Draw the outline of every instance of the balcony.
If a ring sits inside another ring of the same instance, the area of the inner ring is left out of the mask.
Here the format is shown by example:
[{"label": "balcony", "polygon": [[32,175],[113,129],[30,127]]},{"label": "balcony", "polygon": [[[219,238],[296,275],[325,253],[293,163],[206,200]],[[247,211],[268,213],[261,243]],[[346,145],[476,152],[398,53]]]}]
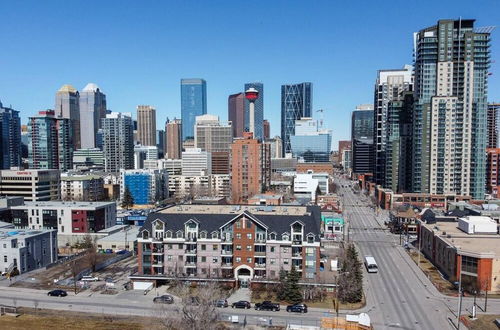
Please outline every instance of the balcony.
[{"label": "balcony", "polygon": [[298,240],[293,240],[292,242],[292,246],[298,246],[302,245],[302,241]]},{"label": "balcony", "polygon": [[256,256],[266,256],[266,252],[264,251],[255,251],[254,254]]},{"label": "balcony", "polygon": [[262,239],[264,238],[260,239],[255,239],[255,244],[266,244],[266,239]]},{"label": "balcony", "polygon": [[261,268],[265,269],[266,268],[266,264],[265,263],[261,263],[257,264],[256,262],[255,266],[256,270],[257,268]]},{"label": "balcony", "polygon": [[293,253],[292,256],[292,258],[298,258],[302,259],[302,257],[301,253]]},{"label": "balcony", "polygon": [[221,255],[227,255],[225,256],[232,255],[233,255],[233,251],[231,250],[227,250],[223,249],[222,251],[221,249]]},{"label": "balcony", "polygon": [[155,262],[153,265],[153,267],[163,267],[163,262]]},{"label": "balcony", "polygon": [[153,249],[152,252],[154,254],[162,254],[164,253],[164,249]]},{"label": "balcony", "polygon": [[185,254],[195,254],[197,253],[197,249],[186,249],[185,252]]},{"label": "balcony", "polygon": [[185,267],[196,267],[196,262],[186,262],[185,265]]},{"label": "balcony", "polygon": [[233,264],[231,263],[222,263],[222,268],[232,268]]}]

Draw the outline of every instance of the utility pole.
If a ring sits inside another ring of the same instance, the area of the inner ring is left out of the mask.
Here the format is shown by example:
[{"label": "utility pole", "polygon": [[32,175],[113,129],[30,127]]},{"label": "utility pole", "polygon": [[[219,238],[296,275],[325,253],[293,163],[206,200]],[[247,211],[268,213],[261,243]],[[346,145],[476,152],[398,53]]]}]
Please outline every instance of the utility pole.
[{"label": "utility pole", "polygon": [[462,303],[462,295],[463,297],[462,288],[462,258],[460,255],[460,259],[459,278],[459,291],[458,289],[459,295],[459,300],[457,322],[457,330],[461,329],[460,328],[460,322]]}]

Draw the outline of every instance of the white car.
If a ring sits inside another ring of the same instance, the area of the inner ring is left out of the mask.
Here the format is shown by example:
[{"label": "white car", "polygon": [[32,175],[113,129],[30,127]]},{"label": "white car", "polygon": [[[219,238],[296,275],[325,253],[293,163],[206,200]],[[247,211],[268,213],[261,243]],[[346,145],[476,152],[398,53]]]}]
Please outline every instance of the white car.
[{"label": "white car", "polygon": [[99,280],[98,277],[90,276],[91,275],[87,275],[82,277],[81,281],[88,282],[94,282]]}]

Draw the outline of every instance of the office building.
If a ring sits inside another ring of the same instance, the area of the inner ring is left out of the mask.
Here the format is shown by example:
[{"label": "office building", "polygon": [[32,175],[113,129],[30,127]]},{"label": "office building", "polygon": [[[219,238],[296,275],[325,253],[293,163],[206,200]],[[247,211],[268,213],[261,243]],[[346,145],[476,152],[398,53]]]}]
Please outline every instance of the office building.
[{"label": "office building", "polygon": [[344,150],[349,149],[350,151],[352,147],[352,143],[351,140],[342,140],[338,142],[339,160],[340,164],[341,163],[343,162],[343,158]]},{"label": "office building", "polygon": [[317,120],[312,118],[304,117],[295,121],[295,133],[290,136],[290,144],[293,157],[299,158],[306,162],[329,162],[329,156],[330,158],[332,134],[331,130],[323,129],[319,129]]},{"label": "office building", "polygon": [[264,87],[263,83],[256,82],[252,83],[246,83],[244,86],[244,91],[254,88],[258,93],[258,98],[254,101],[254,122],[252,126],[250,123],[250,102],[246,97],[244,101],[245,107],[245,131],[250,132],[252,127],[254,127],[254,138],[261,140],[265,139],[264,138],[263,131],[264,109]]},{"label": "office building", "polygon": [[281,87],[281,137],[283,141],[283,154],[291,153],[292,151],[290,140],[290,136],[295,135],[295,121],[305,117],[312,117],[312,83],[306,82],[301,84],[283,85]]},{"label": "office building", "polygon": [[352,150],[350,149],[343,149],[342,154],[342,160],[341,164],[344,171],[349,171],[352,167]]},{"label": "office building", "polygon": [[107,106],[106,101],[106,96],[95,83],[88,83],[79,95],[80,126],[81,136],[81,148],[96,148],[96,138],[99,128],[101,128],[101,121],[106,115]]},{"label": "office building", "polygon": [[21,129],[19,113],[20,112],[8,107],[4,107],[0,100],[0,169],[8,169],[11,167],[21,167]]},{"label": "office building", "polygon": [[352,139],[352,169],[354,173],[372,173],[373,169],[373,151],[374,147],[373,134],[373,113],[374,115],[373,105],[359,105],[352,114],[351,141]]},{"label": "office building", "polygon": [[413,123],[414,127],[412,156],[413,192],[428,192],[432,194],[454,193],[480,199],[484,198],[486,174],[487,116],[487,82],[490,59],[490,34],[492,27],[474,27],[474,20],[462,19],[458,20],[439,20],[437,25],[423,29],[414,34],[415,56],[415,93]]},{"label": "office building", "polygon": [[282,158],[282,152],[283,148],[282,141],[281,137],[277,136],[275,136],[275,137],[271,139],[271,138],[265,140],[264,142],[270,146],[271,155],[271,159],[278,158]]},{"label": "office building", "polygon": [[500,117],[499,113],[500,109],[500,103],[488,103],[487,121],[488,139],[487,144],[487,148],[496,148],[500,147],[498,138],[500,125],[499,124]]},{"label": "office building", "polygon": [[29,167],[32,169],[58,169],[65,171],[72,169],[73,147],[73,139],[70,119],[57,117],[56,118],[53,110],[39,111],[38,116],[30,117],[28,121],[28,134],[29,144],[28,148],[29,158]]},{"label": "office building", "polygon": [[149,146],[135,145],[134,148],[134,169],[143,169],[145,166],[145,162],[148,161],[157,161],[158,159],[158,148],[155,146]]},{"label": "office building", "polygon": [[253,138],[253,134],[249,132],[245,132],[243,138],[239,138],[234,141],[232,145],[231,173],[232,187],[232,199],[234,204],[244,203],[251,197],[256,194],[264,192],[269,187],[271,176],[271,170],[270,147],[268,144],[262,143],[258,140]]},{"label": "office building", "polygon": [[0,170],[0,196],[21,196],[27,201],[47,201],[60,199],[60,192],[59,188],[60,182],[60,171],[55,169],[45,170]]},{"label": "office building", "polygon": [[133,124],[130,113],[123,113],[113,112],[106,115],[106,118],[102,120],[103,134],[103,144],[105,163],[105,172],[118,172],[122,169],[133,169],[134,164]]},{"label": "office building", "polygon": [[81,147],[81,133],[80,120],[79,97],[79,93],[73,86],[69,85],[64,85],[56,92],[55,103],[55,116],[59,118],[59,117],[69,119],[71,129],[71,133],[73,146],[73,150],[80,149]]},{"label": "office building", "polygon": [[81,202],[73,201],[69,202],[61,201],[49,201],[47,202],[26,202],[22,205],[11,207],[13,219],[13,223],[18,227],[28,228],[38,230],[45,228],[56,229],[59,235],[67,235],[81,233],[94,233],[103,229],[114,226],[116,221],[116,202]]},{"label": "office building", "polygon": [[212,165],[211,152],[203,151],[199,148],[189,148],[182,152],[182,175],[190,176],[209,175],[212,173]]},{"label": "office building", "polygon": [[270,124],[268,120],[266,118],[263,122],[263,139],[269,139],[270,137]]},{"label": "office building", "polygon": [[211,152],[218,151],[230,151],[233,138],[232,137],[232,127],[231,122],[221,122],[218,116],[206,114],[201,116],[196,116],[195,129],[195,134],[194,138],[195,148],[199,148],[203,151]]},{"label": "office building", "polygon": [[140,170],[121,170],[121,199],[123,200],[125,189],[128,188],[134,200],[134,204],[143,205],[149,205],[161,202],[169,196],[168,191],[168,174],[166,170],[161,170],[144,169]]},{"label": "office building", "polygon": [[196,116],[207,114],[207,90],[206,81],[203,79],[181,79],[181,108],[182,130],[182,141],[194,138],[194,128]]},{"label": "office building", "polygon": [[170,159],[180,159],[182,150],[182,127],[181,120],[175,118],[171,121],[167,118],[166,126],[165,130],[166,134],[166,139],[165,143],[166,153],[165,158]]},{"label": "office building", "polygon": [[156,145],[158,149],[158,158],[164,158],[166,153],[165,148],[165,131],[163,130],[156,130],[156,139],[157,143]]},{"label": "office building", "polygon": [[104,181],[102,177],[98,175],[88,174],[79,174],[61,173],[61,199],[65,201],[100,201],[105,199],[104,188]]},{"label": "office building", "polygon": [[147,219],[138,236],[138,275],[131,276],[132,280],[148,279],[148,275],[160,276],[167,279],[176,277],[207,278],[219,278],[235,285],[246,286],[250,282],[257,283],[261,281],[277,280],[281,270],[289,271],[293,265],[301,275],[302,279],[319,280],[320,232],[321,215],[318,206],[305,207],[301,206],[293,207],[276,206],[266,207],[255,205],[178,205],[150,214]]},{"label": "office building", "polygon": [[245,130],[245,102],[246,102],[244,93],[236,93],[238,94],[233,94],[228,97],[228,119],[232,124],[233,137],[242,137]]},{"label": "office building", "polygon": [[137,108],[137,136],[138,144],[145,146],[156,146],[156,110],[154,107],[147,105],[138,105]]},{"label": "office building", "polygon": [[[374,158],[373,175],[376,183],[381,185],[394,191],[398,191],[398,164],[400,160],[401,152],[400,148],[408,149],[401,145],[401,134],[410,136],[411,132],[411,104],[403,115],[400,103],[404,101],[404,97],[405,93],[413,91],[413,67],[409,65],[405,65],[403,69],[383,70],[378,71],[374,92]],[[404,116],[405,121],[410,125],[406,130],[400,120]],[[402,153],[403,158],[412,154]],[[405,145],[410,143],[410,140],[404,142]],[[393,113],[389,113],[391,109]]]},{"label": "office building", "polygon": [[87,149],[79,149],[73,152],[73,168],[82,170],[87,169],[94,169],[98,170],[100,169],[104,170],[104,152],[97,148],[91,148]]},{"label": "office building", "polygon": [[16,268],[19,274],[23,274],[36,269],[42,268],[57,261],[58,260],[57,233],[55,230],[37,230],[37,231],[22,229],[0,229],[0,261],[0,273],[5,273],[9,274]]}]

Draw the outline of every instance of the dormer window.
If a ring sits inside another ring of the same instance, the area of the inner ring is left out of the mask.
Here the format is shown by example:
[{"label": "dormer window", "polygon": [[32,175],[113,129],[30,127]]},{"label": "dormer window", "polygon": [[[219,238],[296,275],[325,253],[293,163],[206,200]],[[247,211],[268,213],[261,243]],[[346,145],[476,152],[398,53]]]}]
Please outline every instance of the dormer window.
[{"label": "dormer window", "polygon": [[217,239],[218,237],[218,232],[215,231],[211,233],[211,238],[213,239]]},{"label": "dormer window", "polygon": [[275,234],[277,233],[272,233],[268,236],[271,237],[268,239],[272,240],[276,240],[277,235]]},{"label": "dormer window", "polygon": [[168,230],[165,235],[166,235],[166,238],[172,238],[172,231],[170,230]]},{"label": "dormer window", "polygon": [[295,233],[301,233],[302,231],[302,225],[300,223],[296,222],[292,225],[292,232]]},{"label": "dormer window", "polygon": [[201,231],[200,234],[200,238],[205,239],[207,238],[207,232],[205,231]]},{"label": "dormer window", "polygon": [[289,241],[289,237],[288,233],[284,233],[283,235],[282,233],[282,240],[285,241]]},{"label": "dormer window", "polygon": [[154,235],[155,239],[163,240],[164,234],[165,225],[162,220],[156,219],[158,220],[155,220],[153,225],[154,229]]},{"label": "dormer window", "polygon": [[313,234],[308,234],[307,237],[307,243],[314,243],[315,235]]},{"label": "dormer window", "polygon": [[183,232],[180,230],[176,232],[176,238],[183,238]]},{"label": "dormer window", "polygon": [[146,230],[145,229],[142,233],[142,238],[145,239],[149,239],[149,232]]}]

